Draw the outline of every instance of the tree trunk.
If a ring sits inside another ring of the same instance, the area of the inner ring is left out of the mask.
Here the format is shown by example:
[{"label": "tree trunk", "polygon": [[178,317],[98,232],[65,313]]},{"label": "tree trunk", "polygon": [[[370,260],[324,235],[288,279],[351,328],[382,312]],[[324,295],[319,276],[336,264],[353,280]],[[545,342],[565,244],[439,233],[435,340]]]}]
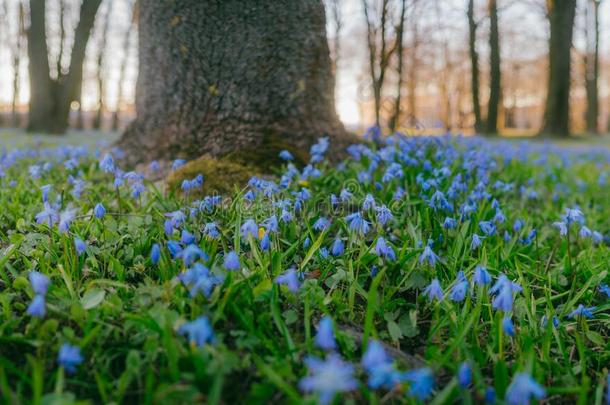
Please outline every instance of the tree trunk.
[{"label": "tree trunk", "polygon": [[68,119],[71,102],[76,100],[79,93],[78,89],[82,82],[82,73],[86,47],[95,18],[101,0],[84,0],[80,9],[80,18],[74,34],[74,42],[71,54],[69,71],[66,75],[58,71],[58,76],[55,80],[50,77],[48,50],[46,39],[45,0],[30,0],[30,26],[28,30],[28,48],[31,96],[29,112],[28,131],[34,131],[54,133],[64,133],[68,125]]},{"label": "tree trunk", "polygon": [[96,60],[97,62],[97,76],[98,98],[98,106],[95,118],[93,124],[93,128],[99,130],[102,126],[104,106],[104,65],[107,43],[108,32],[110,17],[112,9],[112,0],[109,0],[103,24],[98,52]]},{"label": "tree trunk", "polygon": [[569,117],[570,109],[569,104],[571,72],[571,61],[570,57],[573,37],[573,29],[576,7],[576,0],[547,0],[550,26],[549,55],[549,71],[547,97],[542,133],[553,136],[569,136]]},{"label": "tree trunk", "polygon": [[488,105],[488,111],[486,123],[486,133],[492,135],[497,133],[498,114],[499,106],[501,99],[501,71],[498,17],[497,0],[489,0],[490,30],[489,42],[490,48],[490,93]]},{"label": "tree trunk", "polygon": [[19,127],[21,126],[19,114],[17,110],[17,104],[19,99],[20,89],[20,71],[21,61],[24,43],[25,29],[25,14],[23,4],[20,0],[19,2],[18,11],[19,24],[17,37],[15,40],[14,47],[12,47],[12,59],[13,77],[12,88],[11,111],[11,121],[13,127]]},{"label": "tree trunk", "polygon": [[131,22],[128,28],[125,32],[125,36],[123,38],[123,44],[124,54],[120,64],[119,77],[117,83],[117,101],[115,109],[112,115],[112,130],[116,132],[119,128],[119,117],[120,109],[123,101],[125,74],[126,76],[127,65],[130,53],[130,40],[138,18],[138,10],[139,10],[137,2],[133,4]]},{"label": "tree trunk", "polygon": [[128,163],[180,157],[191,158],[206,154],[221,156],[238,152],[244,155],[264,152],[263,146],[271,142],[282,143],[295,150],[309,147],[320,136],[329,135],[332,147],[345,147],[350,138],[336,115],[333,96],[334,82],[326,37],[324,7],[321,0],[294,0],[246,2],[235,0],[191,0],[173,1],[141,0],[139,20],[139,75],[136,91],[137,117],[124,134],[118,145],[125,151]]},{"label": "tree trunk", "polygon": [[599,57],[599,0],[589,0],[586,7],[587,13],[586,24],[587,50],[585,60],[585,82],[587,98],[586,120],[587,128],[587,132],[595,134],[598,133],[598,116],[599,112],[598,95]]},{"label": "tree trunk", "polygon": [[469,50],[471,66],[471,87],[473,106],[473,111],[475,119],[475,123],[474,126],[475,132],[480,133],[483,127],[482,123],[479,93],[479,66],[478,62],[479,58],[478,52],[476,48],[476,37],[477,25],[474,14],[474,0],[469,0],[467,14],[469,26]]},{"label": "tree trunk", "polygon": [[396,129],[400,127],[401,105],[402,97],[403,73],[404,57],[404,45],[403,41],[404,35],[404,28],[406,8],[406,0],[402,0],[401,7],[400,19],[397,31],[397,56],[398,60],[397,64],[397,90],[396,97],[394,101],[393,115],[392,116],[389,123],[389,127],[392,132],[396,131]]}]

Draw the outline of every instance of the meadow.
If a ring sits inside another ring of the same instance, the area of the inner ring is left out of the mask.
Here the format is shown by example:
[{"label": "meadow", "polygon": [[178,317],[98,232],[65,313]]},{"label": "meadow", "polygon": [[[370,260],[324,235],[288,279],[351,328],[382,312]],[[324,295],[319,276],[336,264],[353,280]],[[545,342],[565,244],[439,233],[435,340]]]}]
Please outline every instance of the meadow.
[{"label": "meadow", "polygon": [[[378,142],[350,146],[346,160],[331,164],[324,157],[328,144],[324,138],[311,148],[309,165],[296,167],[288,150],[279,154],[286,164],[272,176],[257,178],[225,195],[208,194],[205,174],[184,180],[175,190],[138,172],[121,170],[121,152],[106,145],[48,145],[30,142],[8,145],[0,155],[0,387],[1,403],[46,404],[100,403],[340,403],[525,404],[539,400],[549,403],[610,404],[610,150],[603,147],[559,147],[549,144],[484,140],[477,137],[390,137]],[[170,169],[178,173],[186,162],[177,159]],[[146,172],[153,175],[162,168],[154,161]]]}]

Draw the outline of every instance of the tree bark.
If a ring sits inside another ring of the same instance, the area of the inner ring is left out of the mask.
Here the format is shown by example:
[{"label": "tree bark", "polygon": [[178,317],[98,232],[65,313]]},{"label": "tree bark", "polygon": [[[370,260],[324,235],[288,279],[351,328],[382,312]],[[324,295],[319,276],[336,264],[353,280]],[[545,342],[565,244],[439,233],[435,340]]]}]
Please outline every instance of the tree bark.
[{"label": "tree bark", "polygon": [[82,82],[82,73],[86,47],[95,18],[101,0],[83,0],[80,10],[80,18],[74,34],[74,44],[71,52],[70,65],[66,75],[59,71],[55,80],[50,77],[48,50],[46,39],[45,0],[30,0],[30,26],[28,30],[28,46],[30,86],[31,91],[29,112],[28,131],[45,132],[61,134],[68,128],[68,118],[71,102],[76,100],[79,93],[79,87]]},{"label": "tree bark", "polygon": [[206,154],[218,157],[233,153],[261,153],[268,142],[281,142],[296,150],[307,148],[321,136],[329,135],[332,147],[344,147],[351,139],[336,115],[333,96],[334,82],[326,37],[324,7],[321,0],[263,0],[255,2],[232,0],[191,0],[173,1],[141,0],[139,20],[139,75],[136,91],[137,118],[129,127],[118,144],[126,153],[127,163],[180,157],[191,158]]},{"label": "tree bark", "polygon": [[488,110],[486,124],[486,133],[492,135],[497,133],[498,116],[499,106],[501,102],[501,69],[500,52],[498,20],[498,9],[496,0],[489,0],[490,32],[489,40],[490,50],[490,93],[488,105]]},{"label": "tree bark", "polygon": [[571,53],[573,34],[573,29],[576,7],[576,0],[547,0],[550,28],[549,53],[549,69],[547,96],[542,133],[552,136],[561,137],[569,136],[570,131],[569,126],[571,65]]},{"label": "tree bark", "polygon": [[599,8],[600,0],[588,0],[587,9],[586,27],[587,49],[585,60],[585,83],[587,98],[586,121],[588,133],[598,134],[598,118],[599,112],[598,89],[599,65]]},{"label": "tree bark", "polygon": [[400,19],[396,35],[397,47],[397,83],[396,96],[394,102],[393,114],[389,122],[389,127],[392,132],[396,131],[396,129],[400,127],[401,105],[402,97],[403,75],[404,55],[404,45],[403,41],[404,35],[404,30],[406,7],[406,0],[401,0],[401,6]]},{"label": "tree bark", "polygon": [[483,125],[481,115],[481,111],[479,93],[479,56],[476,47],[476,37],[477,25],[474,14],[474,0],[469,0],[467,14],[469,26],[469,51],[471,66],[471,87],[474,118],[475,116],[475,122],[474,126],[475,132],[479,133],[483,130]]}]

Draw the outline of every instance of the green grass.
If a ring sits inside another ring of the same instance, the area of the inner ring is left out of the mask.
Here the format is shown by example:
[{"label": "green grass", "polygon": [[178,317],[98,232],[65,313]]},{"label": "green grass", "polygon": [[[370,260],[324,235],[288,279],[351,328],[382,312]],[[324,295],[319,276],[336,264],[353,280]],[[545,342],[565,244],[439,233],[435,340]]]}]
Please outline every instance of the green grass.
[{"label": "green grass", "polygon": [[[360,361],[368,342],[379,340],[399,371],[430,367],[436,379],[427,403],[481,403],[486,388],[494,387],[499,404],[516,373],[526,372],[546,389],[546,399],[553,403],[604,404],[610,355],[610,302],[599,286],[610,283],[610,153],[604,148],[570,150],[539,144],[440,138],[417,138],[377,151],[361,149],[362,156],[336,168],[319,162],[320,177],[293,176],[288,188],[278,188],[280,176],[231,193],[209,209],[187,194],[157,189],[154,183],[142,179],[146,191],[133,199],[129,181],[115,189],[113,173],[103,173],[93,147],[98,138],[74,134],[47,149],[28,140],[4,133],[0,135],[8,150],[1,155],[0,222],[0,393],[3,403],[316,403],[318,395],[300,390],[299,381],[308,373],[304,358],[331,356],[316,345],[317,324],[323,315],[332,317],[338,355],[353,365],[357,388],[334,396],[335,403],[419,403],[410,393],[414,384],[404,379],[389,388],[372,389]],[[178,278],[187,268],[182,258],[172,258],[167,241],[180,241],[182,229],[188,230],[207,257],[197,261],[209,269],[214,284],[208,294],[192,294]],[[524,289],[514,295],[513,310],[505,314],[494,308],[487,287],[471,285],[476,266],[484,266],[495,280],[502,273]],[[294,216],[269,234],[269,249],[262,249],[260,239],[243,236],[239,229],[250,218],[260,226],[272,215],[281,216],[283,207]],[[67,233],[34,219],[44,209],[40,186],[52,184],[49,200],[59,212],[75,211]],[[26,311],[35,294],[27,276],[33,269],[50,277],[45,317],[31,317]],[[204,315],[215,333],[215,341],[198,346],[181,334],[181,326]],[[569,207],[581,209],[586,227],[606,238],[600,242],[581,234],[582,224],[572,224],[565,238],[554,225]],[[58,352],[65,342],[80,348],[83,359],[73,374],[57,363]],[[361,208],[367,194],[389,208],[394,218],[383,225],[375,210]],[[274,281],[292,267],[302,276],[296,294]],[[451,292],[461,270],[469,282],[468,294],[463,301],[452,301]],[[358,211],[371,223],[365,234],[352,230],[345,216]],[[188,218],[169,235],[164,228],[167,213],[182,210]],[[435,277],[445,291],[443,301],[431,301],[422,293]],[[471,365],[473,382],[461,389],[455,375],[463,361]],[[382,236],[395,252],[395,259],[377,256],[374,246]],[[223,258],[230,250],[239,254],[240,270],[226,272]],[[433,209],[429,202],[437,189],[449,199],[452,207]],[[440,259],[433,266],[419,260],[428,241]],[[581,304],[593,308],[593,318],[567,316]],[[329,196],[345,189],[353,195],[332,207]],[[516,335],[510,338],[500,325],[506,315],[513,320]],[[495,219],[496,234],[485,236],[479,222]],[[338,257],[328,254],[338,237],[346,248]],[[326,230],[315,230],[314,224],[322,215],[332,221]],[[161,245],[161,260],[154,265],[150,255],[154,243]],[[92,212],[98,202],[106,207],[106,216],[97,219]],[[216,222],[219,236],[206,235],[205,224]],[[90,151],[64,146],[85,139]],[[88,243],[82,256],[75,247],[75,237]],[[455,230],[442,227],[447,216],[458,221]],[[383,179],[392,162],[401,175]],[[471,248],[474,233],[484,237],[480,248]],[[80,195],[74,195],[74,178],[84,181]],[[523,220],[522,230],[513,231],[515,220]],[[557,316],[558,326],[542,321]],[[505,217],[503,223],[496,215],[499,208]],[[464,203],[473,207],[464,214]],[[395,199],[398,188],[405,192]],[[293,208],[298,199],[302,209]]]}]

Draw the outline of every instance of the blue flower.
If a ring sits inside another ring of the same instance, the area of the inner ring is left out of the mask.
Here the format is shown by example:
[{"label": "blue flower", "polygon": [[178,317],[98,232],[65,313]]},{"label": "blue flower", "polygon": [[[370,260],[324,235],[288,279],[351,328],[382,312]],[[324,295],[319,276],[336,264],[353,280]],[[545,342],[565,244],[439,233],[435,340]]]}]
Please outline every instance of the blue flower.
[{"label": "blue flower", "polygon": [[49,204],[45,202],[43,211],[36,214],[35,219],[38,224],[45,224],[50,227],[51,227],[60,220],[60,216],[56,208]]},{"label": "blue flower", "polygon": [[544,387],[539,384],[527,373],[517,373],[514,377],[506,392],[505,399],[509,405],[528,405],[531,398],[541,399],[545,397],[546,393]]},{"label": "blue flower", "polygon": [[360,235],[364,235],[368,233],[370,227],[370,223],[362,217],[361,212],[356,212],[344,217],[348,224],[348,227],[351,231],[359,233]]},{"label": "blue flower", "polygon": [[514,337],[515,335],[515,331],[513,323],[511,318],[507,316],[503,318],[502,323],[503,332],[509,336]]},{"label": "blue flower", "polygon": [[284,273],[276,277],[275,282],[281,285],[286,285],[289,291],[296,293],[299,288],[299,283],[298,276],[294,268],[290,268]]},{"label": "blue flower", "polygon": [[69,209],[67,209],[61,213],[59,219],[58,229],[60,233],[65,233],[69,231],[69,228],[71,224],[75,217],[75,210]]},{"label": "blue flower", "polygon": [[354,377],[354,366],[345,362],[335,353],[330,353],[324,361],[314,356],[306,357],[304,361],[309,371],[308,375],[299,381],[299,388],[305,392],[315,392],[318,396],[321,404],[327,404],[332,401],[334,397],[337,393],[355,390],[358,386],[358,382]]},{"label": "blue flower", "polygon": [[337,257],[343,254],[344,250],[344,246],[343,241],[339,238],[337,237],[334,242],[331,248],[331,254],[336,257]]},{"label": "blue flower", "polygon": [[496,393],[494,388],[490,386],[485,389],[484,397],[485,401],[486,404],[491,405],[495,404],[496,400]]},{"label": "blue flower", "polygon": [[321,318],[317,327],[317,332],[314,341],[317,347],[321,348],[325,350],[332,350],[336,349],[337,345],[335,341],[333,330],[333,322],[331,318],[327,316]]},{"label": "blue flower", "polygon": [[247,240],[249,236],[250,238],[251,236],[254,240],[258,238],[258,230],[259,228],[256,222],[252,219],[247,219],[241,226],[240,230],[242,239]]},{"label": "blue flower", "polygon": [[411,396],[416,398],[421,401],[425,400],[431,394],[434,387],[434,377],[431,368],[421,368],[406,372],[404,375],[404,379],[410,382],[408,394]]},{"label": "blue flower", "polygon": [[579,304],[577,308],[569,314],[568,315],[569,318],[583,317],[588,318],[593,318],[593,311],[595,311],[596,307],[594,306],[590,307],[586,307],[582,304]]},{"label": "blue flower", "polygon": [[59,365],[64,367],[64,368],[68,374],[72,374],[76,372],[76,367],[81,364],[83,360],[80,349],[79,347],[64,343],[60,348],[58,355],[57,361]]},{"label": "blue flower", "polygon": [[74,238],[74,243],[77,255],[80,256],[84,253],[87,247],[87,246],[86,242],[77,237]]},{"label": "blue flower", "polygon": [[381,224],[384,225],[393,220],[393,216],[390,210],[387,206],[383,205],[382,205],[375,208],[377,221]]},{"label": "blue flower", "polygon": [[182,159],[175,159],[172,164],[172,171],[175,171],[186,163],[186,160]]},{"label": "blue flower", "polygon": [[471,250],[474,250],[481,246],[482,242],[481,237],[475,233],[472,236],[471,246]]},{"label": "blue flower", "polygon": [[485,267],[481,266],[476,266],[476,268],[473,277],[473,283],[476,285],[483,286],[487,285],[491,283],[491,277]]},{"label": "blue flower", "polygon": [[377,241],[374,249],[376,254],[380,257],[384,257],[390,261],[394,261],[396,258],[395,253],[393,249],[390,245],[388,245],[386,241],[383,237],[379,237]]},{"label": "blue flower", "polygon": [[214,343],[215,339],[214,333],[211,325],[207,317],[202,316],[191,322],[188,322],[179,327],[178,332],[180,334],[187,337],[189,343],[201,348],[207,343]]},{"label": "blue flower", "polygon": [[194,235],[186,230],[187,229],[183,229],[181,235],[181,243],[187,245],[195,243],[196,239]]},{"label": "blue flower", "polygon": [[432,301],[435,299],[439,300],[437,301],[442,301],[443,297],[443,291],[439,281],[436,277],[424,290],[423,294],[428,297],[429,300]]},{"label": "blue flower", "polygon": [[48,201],[48,196],[52,187],[52,185],[48,184],[40,187],[42,194],[42,199],[43,203],[47,203]]},{"label": "blue flower", "polygon": [[103,204],[101,203],[97,203],[99,204],[96,204],[93,211],[96,218],[103,218],[106,212],[106,210]]},{"label": "blue flower", "polygon": [[513,225],[513,230],[515,233],[519,233],[521,231],[525,224],[523,220],[519,219],[516,219]]},{"label": "blue flower", "polygon": [[31,271],[28,275],[28,279],[35,294],[46,295],[48,288],[50,284],[50,279],[45,275],[39,272],[35,271]]},{"label": "blue flower", "polygon": [[443,223],[443,227],[446,229],[455,229],[457,226],[457,222],[454,218],[448,217],[446,217]]},{"label": "blue flower", "polygon": [[201,292],[204,296],[209,297],[215,285],[221,284],[221,280],[210,273],[209,269],[200,263],[195,263],[193,266],[182,273],[177,277],[189,290],[190,297],[194,297]]},{"label": "blue flower", "polygon": [[100,168],[106,173],[111,173],[115,171],[114,161],[112,157],[109,153],[106,153],[102,159],[99,164]]},{"label": "blue flower", "polygon": [[180,256],[182,252],[182,248],[179,242],[172,240],[171,240],[167,242],[167,246],[170,253],[170,254],[174,259]]},{"label": "blue flower", "polygon": [[330,225],[330,221],[324,217],[321,217],[314,223],[313,228],[314,230],[319,231],[323,231],[327,229]]},{"label": "blue flower", "polygon": [[384,387],[390,389],[402,381],[402,373],[398,372],[394,366],[392,359],[387,355],[380,342],[376,340],[371,340],[368,345],[361,362],[363,367],[369,376],[368,383],[369,387],[373,389]]},{"label": "blue flower", "polygon": [[363,211],[364,210],[368,210],[376,207],[376,205],[374,197],[369,193],[365,196],[362,206]]},{"label": "blue flower", "polygon": [[609,286],[605,284],[599,286],[599,291],[606,295],[609,299],[610,297],[610,286]]},{"label": "blue flower", "polygon": [[553,225],[554,226],[559,229],[560,233],[560,236],[566,236],[568,232],[568,228],[566,223],[561,221],[557,221],[559,222],[554,222]]},{"label": "blue flower", "polygon": [[240,261],[239,257],[235,251],[230,251],[225,255],[223,264],[226,270],[231,271],[235,271],[240,269],[241,267]]},{"label": "blue flower", "polygon": [[479,221],[479,226],[483,233],[487,236],[491,236],[495,235],[496,231],[496,227],[495,226],[492,222],[488,221],[481,221],[480,223]]},{"label": "blue flower", "polygon": [[196,261],[200,259],[207,260],[208,258],[207,254],[198,246],[194,244],[190,244],[180,252],[179,256],[187,267]]},{"label": "blue flower", "polygon": [[432,250],[433,249],[429,246],[431,245],[426,245],[422,253],[419,258],[419,263],[422,264],[426,261],[432,267],[434,267],[439,258]]},{"label": "blue flower", "polygon": [[457,374],[457,376],[458,382],[461,387],[465,389],[466,388],[472,383],[472,370],[470,364],[466,361],[460,364]]},{"label": "blue flower", "polygon": [[293,160],[294,158],[292,154],[287,150],[282,150],[279,154],[279,156],[282,160],[289,161]]},{"label": "blue flower", "polygon": [[46,309],[45,296],[41,294],[36,294],[27,309],[26,313],[33,317],[43,318],[46,313]]},{"label": "blue flower", "polygon": [[214,222],[209,222],[204,225],[204,227],[203,232],[208,236],[214,239],[221,235],[220,234],[216,225]]},{"label": "blue flower", "polygon": [[451,290],[450,297],[452,301],[460,302],[464,300],[468,291],[468,282],[464,275],[463,271],[459,271],[457,278],[456,283]]},{"label": "blue flower", "polygon": [[159,262],[161,254],[161,252],[159,244],[156,243],[152,245],[150,256],[152,264],[156,264],[155,265]]}]

